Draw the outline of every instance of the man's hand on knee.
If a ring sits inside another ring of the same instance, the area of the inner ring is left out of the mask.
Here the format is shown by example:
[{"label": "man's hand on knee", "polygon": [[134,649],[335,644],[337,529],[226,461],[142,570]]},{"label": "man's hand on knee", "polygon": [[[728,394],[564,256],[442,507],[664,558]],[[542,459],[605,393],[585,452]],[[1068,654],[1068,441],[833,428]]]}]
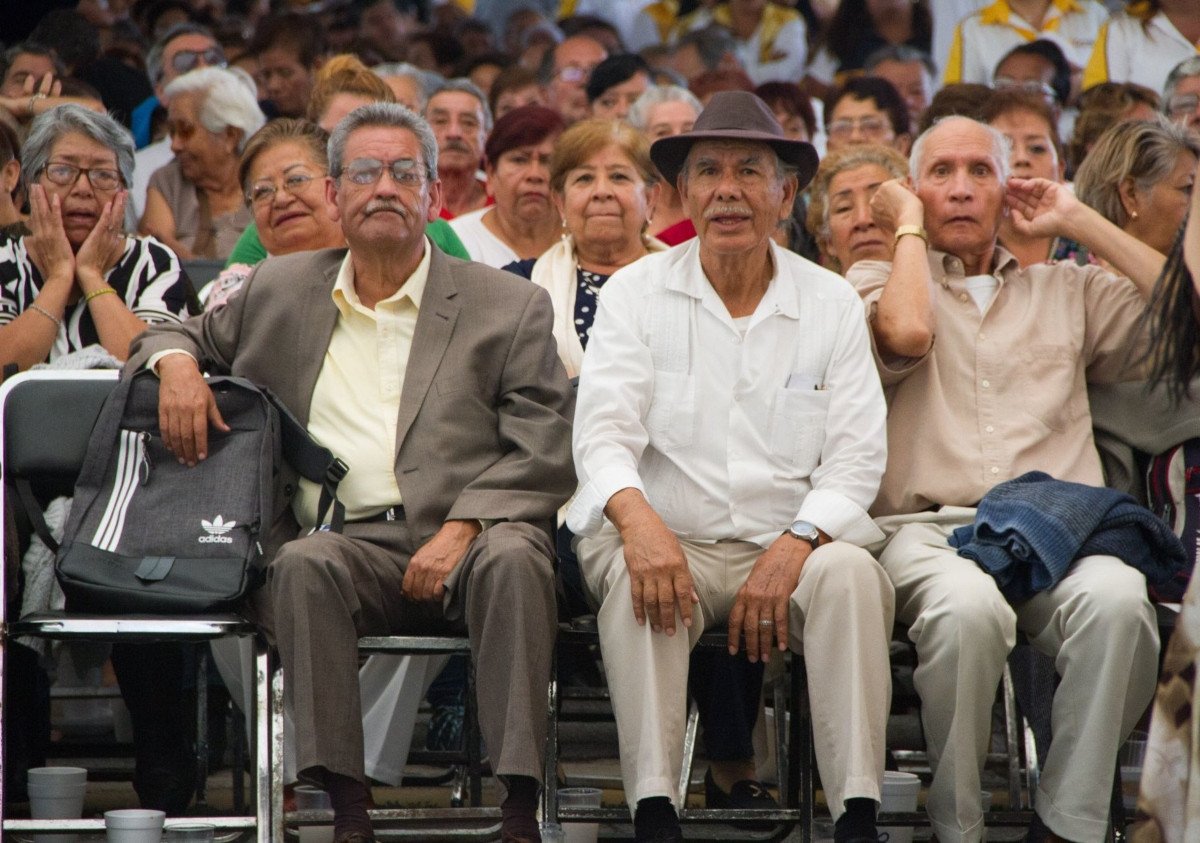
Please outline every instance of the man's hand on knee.
[{"label": "man's hand on knee", "polygon": [[446,521],[440,530],[412,556],[403,578],[402,591],[405,598],[416,601],[440,601],[445,594],[444,582],[446,578],[462,560],[471,544],[482,530],[479,521]]},{"label": "man's hand on knee", "polygon": [[813,549],[805,542],[786,534],[773,542],[769,548],[760,555],[746,581],[739,590],[729,616],[728,629],[729,653],[734,656],[739,650],[740,638],[744,635],[747,657],[753,662],[761,658],[765,662],[769,661],[773,641],[781,652],[788,648],[788,624],[790,597],[796,588],[805,561]]},{"label": "man's hand on knee", "polygon": [[684,626],[689,629],[692,624],[692,606],[699,602],[685,556],[678,540],[636,489],[624,489],[611,498],[605,510],[621,532],[625,560],[630,576],[634,614],[640,626],[645,624],[648,617],[654,630],[674,635],[676,627],[675,620],[677,606]]}]

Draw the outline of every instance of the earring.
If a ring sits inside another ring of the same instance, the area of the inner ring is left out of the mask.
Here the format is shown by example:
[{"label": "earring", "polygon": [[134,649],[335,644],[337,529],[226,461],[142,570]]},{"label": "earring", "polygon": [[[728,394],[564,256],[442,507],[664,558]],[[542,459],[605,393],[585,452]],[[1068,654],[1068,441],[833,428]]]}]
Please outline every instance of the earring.
[{"label": "earring", "polygon": [[1136,220],[1140,217],[1139,216],[1137,212],[1132,210],[1131,215],[1131,219]]}]

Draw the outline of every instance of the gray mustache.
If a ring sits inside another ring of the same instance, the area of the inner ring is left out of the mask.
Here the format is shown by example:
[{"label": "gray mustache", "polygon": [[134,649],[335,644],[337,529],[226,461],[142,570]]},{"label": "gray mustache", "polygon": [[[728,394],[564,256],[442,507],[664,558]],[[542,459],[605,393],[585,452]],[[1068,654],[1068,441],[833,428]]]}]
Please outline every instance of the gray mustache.
[{"label": "gray mustache", "polygon": [[703,219],[707,220],[717,216],[735,215],[742,216],[751,216],[752,212],[748,207],[735,205],[718,205],[706,209],[703,215]]},{"label": "gray mustache", "polygon": [[442,152],[457,151],[469,154],[472,152],[471,148],[463,142],[457,141],[448,141],[441,150]]},{"label": "gray mustache", "polygon": [[364,209],[364,214],[369,215],[383,211],[387,211],[394,212],[403,216],[408,216],[409,212],[407,208],[401,204],[397,202],[386,200],[373,200],[366,205]]}]

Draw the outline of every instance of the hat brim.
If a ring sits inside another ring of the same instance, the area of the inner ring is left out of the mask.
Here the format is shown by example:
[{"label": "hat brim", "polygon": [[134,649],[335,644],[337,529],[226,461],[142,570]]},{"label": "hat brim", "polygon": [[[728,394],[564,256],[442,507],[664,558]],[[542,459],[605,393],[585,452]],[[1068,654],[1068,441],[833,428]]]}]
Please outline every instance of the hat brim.
[{"label": "hat brim", "polygon": [[808,142],[784,138],[763,132],[744,130],[723,129],[685,133],[659,139],[652,144],[650,151],[651,159],[666,181],[673,187],[693,145],[699,141],[714,140],[760,142],[768,144],[777,154],[782,162],[798,169],[799,189],[804,189],[815,174],[819,161],[815,148]]}]

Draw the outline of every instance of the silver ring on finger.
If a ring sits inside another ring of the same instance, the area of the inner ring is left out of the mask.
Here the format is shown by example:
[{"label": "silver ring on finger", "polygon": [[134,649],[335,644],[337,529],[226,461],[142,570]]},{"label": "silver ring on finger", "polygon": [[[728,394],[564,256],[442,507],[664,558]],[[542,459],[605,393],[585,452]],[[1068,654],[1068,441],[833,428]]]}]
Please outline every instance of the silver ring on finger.
[{"label": "silver ring on finger", "polygon": [[764,619],[757,622],[760,627],[767,627],[774,626],[773,620],[768,619]]}]

